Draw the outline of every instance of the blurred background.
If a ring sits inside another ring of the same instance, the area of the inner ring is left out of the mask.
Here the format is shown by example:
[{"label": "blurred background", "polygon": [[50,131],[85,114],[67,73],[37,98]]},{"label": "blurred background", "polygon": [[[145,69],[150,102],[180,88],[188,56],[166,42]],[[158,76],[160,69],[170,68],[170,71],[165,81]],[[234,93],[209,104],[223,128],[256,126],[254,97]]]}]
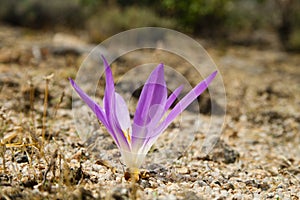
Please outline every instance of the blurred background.
[{"label": "blurred background", "polygon": [[0,20],[2,24],[8,24],[14,26],[20,26],[29,28],[56,31],[77,31],[86,30],[89,42],[98,43],[118,32],[133,28],[147,26],[157,26],[175,29],[194,36],[198,36],[221,44],[256,45],[260,47],[267,47],[280,48],[289,51],[300,51],[300,0],[188,0],[184,1],[166,0],[63,0],[0,0]]},{"label": "blurred background", "polygon": [[[112,171],[118,166],[122,166],[117,158],[119,154],[112,140],[103,128],[99,128],[98,121],[86,111],[89,117],[74,121],[72,102],[81,107],[82,101],[72,101],[72,89],[68,81],[69,77],[75,78],[80,67],[95,46],[106,39],[122,31],[138,27],[153,26],[164,27],[177,30],[198,41],[205,49],[216,64],[224,82],[227,104],[226,119],[220,140],[213,152],[203,158],[199,148],[206,137],[204,130],[211,120],[211,104],[220,106],[220,98],[212,99],[209,93],[205,92],[197,99],[201,109],[201,126],[195,135],[195,139],[187,152],[182,153],[177,151],[166,154],[168,158],[180,155],[171,167],[162,165],[153,165],[154,176],[141,184],[141,199],[177,199],[166,195],[174,194],[186,199],[244,199],[267,199],[299,199],[300,191],[300,59],[300,0],[136,0],[0,0],[0,195],[1,199],[127,199],[120,191],[130,191],[122,180],[123,170]],[[133,51],[119,57],[111,65],[115,81],[122,80],[123,75],[135,67],[148,63],[162,63],[173,68],[193,86],[197,84],[203,79],[188,60],[173,53],[157,48]],[[176,148],[187,144],[186,134],[176,137],[180,144],[169,142],[168,136],[183,132],[177,122],[170,126],[163,142]],[[85,84],[79,84],[85,92],[95,92],[91,74],[101,73],[89,69],[80,77]],[[129,81],[119,85],[125,91],[129,91],[131,80],[139,81],[141,72],[127,77]],[[104,76],[99,81],[95,100],[99,103],[104,94]],[[84,126],[84,135],[91,136],[85,144],[78,136],[75,123]],[[193,118],[189,116],[183,120],[187,128],[193,127]],[[165,143],[157,143],[153,148],[153,152],[159,154],[163,152],[160,148]],[[186,54],[196,54],[202,60],[202,54],[189,47]],[[132,95],[133,102],[137,102],[140,90]],[[185,46],[186,42],[170,38],[171,41]],[[187,111],[192,116],[199,114],[191,109]],[[131,106],[130,111],[133,117],[135,106]],[[222,88],[216,87],[216,91],[222,93]],[[186,86],[183,95],[190,90]],[[211,130],[215,131],[216,127],[211,126]],[[186,142],[180,142],[183,136]],[[115,53],[109,49],[109,54]]]}]

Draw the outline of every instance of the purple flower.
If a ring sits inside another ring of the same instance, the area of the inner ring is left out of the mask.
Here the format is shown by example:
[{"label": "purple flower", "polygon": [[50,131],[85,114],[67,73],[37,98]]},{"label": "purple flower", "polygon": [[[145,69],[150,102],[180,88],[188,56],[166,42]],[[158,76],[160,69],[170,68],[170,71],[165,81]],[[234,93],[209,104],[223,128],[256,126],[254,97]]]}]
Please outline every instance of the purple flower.
[{"label": "purple flower", "polygon": [[141,166],[148,151],[157,139],[174,119],[204,91],[217,74],[217,70],[190,91],[180,102],[176,104],[174,108],[166,115],[167,111],[178,97],[183,87],[181,86],[176,89],[170,96],[168,96],[166,82],[164,78],[164,68],[163,64],[159,64],[152,72],[149,77],[144,86],[140,96],[132,124],[131,122],[128,109],[124,100],[119,94],[115,92],[114,82],[111,69],[104,57],[102,57],[105,66],[106,84],[103,102],[103,107],[100,106],[94,101],[84,92],[76,84],[71,78],[70,81],[73,87],[82,99],[92,110],[100,121],[106,128],[120,150],[123,160],[129,169],[137,169]]}]

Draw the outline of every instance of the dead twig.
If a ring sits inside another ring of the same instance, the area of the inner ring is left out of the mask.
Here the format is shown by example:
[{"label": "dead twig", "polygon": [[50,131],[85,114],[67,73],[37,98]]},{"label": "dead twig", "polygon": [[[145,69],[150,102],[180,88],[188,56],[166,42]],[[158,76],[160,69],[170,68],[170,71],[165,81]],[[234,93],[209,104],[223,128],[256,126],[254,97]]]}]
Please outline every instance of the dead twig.
[{"label": "dead twig", "polygon": [[53,171],[53,175],[55,178],[55,165],[56,159],[58,155],[58,149],[56,149],[51,159],[50,163],[49,163],[47,168],[44,174],[43,179],[42,185],[43,185],[46,183],[47,177],[47,175],[50,171],[52,167]]}]

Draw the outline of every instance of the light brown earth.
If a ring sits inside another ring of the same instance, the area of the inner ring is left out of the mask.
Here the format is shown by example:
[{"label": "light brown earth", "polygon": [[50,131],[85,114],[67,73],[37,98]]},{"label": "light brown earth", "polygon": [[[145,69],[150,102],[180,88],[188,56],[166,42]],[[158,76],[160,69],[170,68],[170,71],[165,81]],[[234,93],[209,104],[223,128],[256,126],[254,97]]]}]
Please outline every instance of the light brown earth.
[{"label": "light brown earth", "polygon": [[[133,199],[135,195],[139,199],[300,199],[300,55],[272,49],[260,50],[254,47],[231,46],[219,48],[207,44],[207,50],[216,63],[223,78],[227,97],[227,106],[226,121],[220,141],[213,151],[207,156],[201,156],[199,145],[203,136],[200,129],[195,135],[196,139],[184,154],[174,154],[178,159],[162,164],[147,164],[147,175],[134,187],[123,178],[123,164],[116,158],[110,160],[106,158],[119,153],[104,128],[99,129],[99,145],[93,149],[93,142],[83,143],[77,134],[71,111],[72,107],[71,100],[72,90],[67,77],[74,78],[81,63],[87,54],[79,50],[91,47],[85,44],[84,39],[77,36],[64,35],[0,26],[0,133],[1,137],[0,180],[0,194],[3,199]],[[116,62],[115,77],[122,75],[128,66],[134,65],[135,61],[129,56]],[[44,96],[47,76],[53,73],[54,77],[49,77],[49,89],[46,124],[43,128]],[[153,53],[156,63],[168,57],[173,64],[180,63],[171,55]],[[199,82],[183,64],[180,69],[193,85]],[[168,129],[166,134],[176,132],[176,121]],[[72,44],[71,51],[63,46],[64,40]],[[210,115],[202,115],[204,123]],[[188,111],[186,116],[193,116]],[[190,126],[194,122],[189,120]],[[204,106],[208,103],[204,100]]]}]

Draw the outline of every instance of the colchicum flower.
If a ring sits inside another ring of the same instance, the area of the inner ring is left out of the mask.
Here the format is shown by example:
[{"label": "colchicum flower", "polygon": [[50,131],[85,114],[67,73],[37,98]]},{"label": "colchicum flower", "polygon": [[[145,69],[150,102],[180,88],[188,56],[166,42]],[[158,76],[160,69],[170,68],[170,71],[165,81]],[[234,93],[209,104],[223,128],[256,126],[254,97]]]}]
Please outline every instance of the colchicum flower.
[{"label": "colchicum flower", "polygon": [[148,151],[157,139],[174,119],[204,91],[217,74],[217,71],[214,72],[190,91],[181,101],[177,103],[173,109],[167,114],[166,113],[179,95],[183,87],[181,86],[174,90],[172,94],[168,96],[168,92],[165,79],[164,78],[164,68],[163,64],[159,64],[151,73],[142,90],[133,119],[132,125],[131,123],[129,112],[124,100],[119,94],[115,92],[114,82],[111,69],[104,57],[102,57],[105,68],[106,83],[103,103],[103,107],[100,106],[78,87],[74,81],[70,78],[70,82],[83,101],[90,107],[100,121],[106,128],[116,144],[120,151],[124,162],[129,169],[138,171]]}]

